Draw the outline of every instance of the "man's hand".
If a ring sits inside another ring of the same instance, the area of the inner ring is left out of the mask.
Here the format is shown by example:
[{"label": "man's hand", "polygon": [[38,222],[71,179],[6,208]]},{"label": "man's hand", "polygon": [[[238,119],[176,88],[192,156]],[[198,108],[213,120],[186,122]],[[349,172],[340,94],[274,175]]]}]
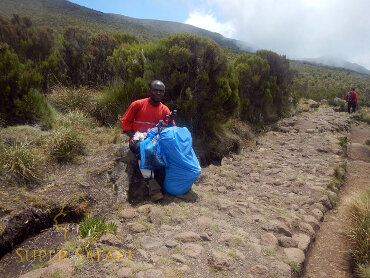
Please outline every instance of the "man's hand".
[{"label": "man's hand", "polygon": [[175,110],[171,111],[169,115],[165,116],[168,118],[168,126],[170,127],[174,125],[174,119],[176,115],[177,111],[178,110]]},{"label": "man's hand", "polygon": [[134,134],[135,134],[133,130],[129,130],[125,131],[125,135],[126,133],[130,138],[132,140],[134,136]]},{"label": "man's hand", "polygon": [[130,140],[129,145],[130,150],[134,153],[137,154],[140,152],[140,141],[134,140]]}]

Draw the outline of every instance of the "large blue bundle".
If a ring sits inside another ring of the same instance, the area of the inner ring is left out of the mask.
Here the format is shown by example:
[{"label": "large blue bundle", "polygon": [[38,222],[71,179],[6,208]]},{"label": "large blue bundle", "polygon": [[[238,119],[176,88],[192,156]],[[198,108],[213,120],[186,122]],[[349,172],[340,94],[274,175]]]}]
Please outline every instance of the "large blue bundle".
[{"label": "large blue bundle", "polygon": [[201,173],[201,169],[197,158],[192,147],[192,138],[188,129],[184,127],[178,127],[174,126],[163,130],[160,134],[160,138],[159,142],[163,158],[167,166],[165,168],[165,178],[163,186],[166,192],[172,195],[182,195],[189,191],[192,185],[197,179]]}]

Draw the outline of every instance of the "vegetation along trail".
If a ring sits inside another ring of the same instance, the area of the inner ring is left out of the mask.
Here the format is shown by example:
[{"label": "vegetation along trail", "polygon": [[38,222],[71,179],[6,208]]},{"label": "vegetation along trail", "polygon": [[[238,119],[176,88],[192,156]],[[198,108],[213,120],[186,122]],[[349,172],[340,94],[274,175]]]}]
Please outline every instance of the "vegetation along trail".
[{"label": "vegetation along trail", "polygon": [[315,241],[309,253],[307,263],[305,270],[304,278],[312,278],[331,277],[342,278],[353,277],[353,265],[350,252],[351,247],[347,237],[349,220],[348,217],[348,197],[358,192],[362,192],[367,188],[368,190],[370,183],[370,154],[369,147],[366,146],[366,142],[370,137],[370,131],[369,126],[354,124],[352,126],[349,146],[347,171],[343,188],[340,193],[336,207],[325,215],[324,221],[318,233]]}]

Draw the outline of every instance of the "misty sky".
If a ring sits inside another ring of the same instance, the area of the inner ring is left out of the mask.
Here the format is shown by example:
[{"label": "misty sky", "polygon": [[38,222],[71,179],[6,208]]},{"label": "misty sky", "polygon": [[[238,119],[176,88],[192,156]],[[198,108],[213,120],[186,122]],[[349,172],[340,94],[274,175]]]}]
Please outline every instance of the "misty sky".
[{"label": "misty sky", "polygon": [[115,13],[137,18],[166,20],[186,23],[212,31],[220,33],[227,37],[242,40],[255,49],[268,49],[293,59],[306,58],[317,58],[323,56],[339,58],[362,65],[370,70],[370,0],[233,0],[122,0],[71,0],[75,3],[104,12]]}]

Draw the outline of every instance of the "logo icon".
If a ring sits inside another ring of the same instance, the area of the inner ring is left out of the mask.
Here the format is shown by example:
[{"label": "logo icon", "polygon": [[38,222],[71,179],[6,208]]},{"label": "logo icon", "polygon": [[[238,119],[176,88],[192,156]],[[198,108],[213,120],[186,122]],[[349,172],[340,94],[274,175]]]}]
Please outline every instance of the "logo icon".
[{"label": "logo icon", "polygon": [[59,213],[55,216],[53,220],[54,220],[55,224],[57,229],[62,230],[64,230],[64,238],[67,243],[66,235],[67,233],[67,229],[63,227],[58,226],[58,223],[57,218],[62,215],[62,216],[66,216],[66,213],[63,211],[65,207],[68,203],[67,203],[63,205]]}]

